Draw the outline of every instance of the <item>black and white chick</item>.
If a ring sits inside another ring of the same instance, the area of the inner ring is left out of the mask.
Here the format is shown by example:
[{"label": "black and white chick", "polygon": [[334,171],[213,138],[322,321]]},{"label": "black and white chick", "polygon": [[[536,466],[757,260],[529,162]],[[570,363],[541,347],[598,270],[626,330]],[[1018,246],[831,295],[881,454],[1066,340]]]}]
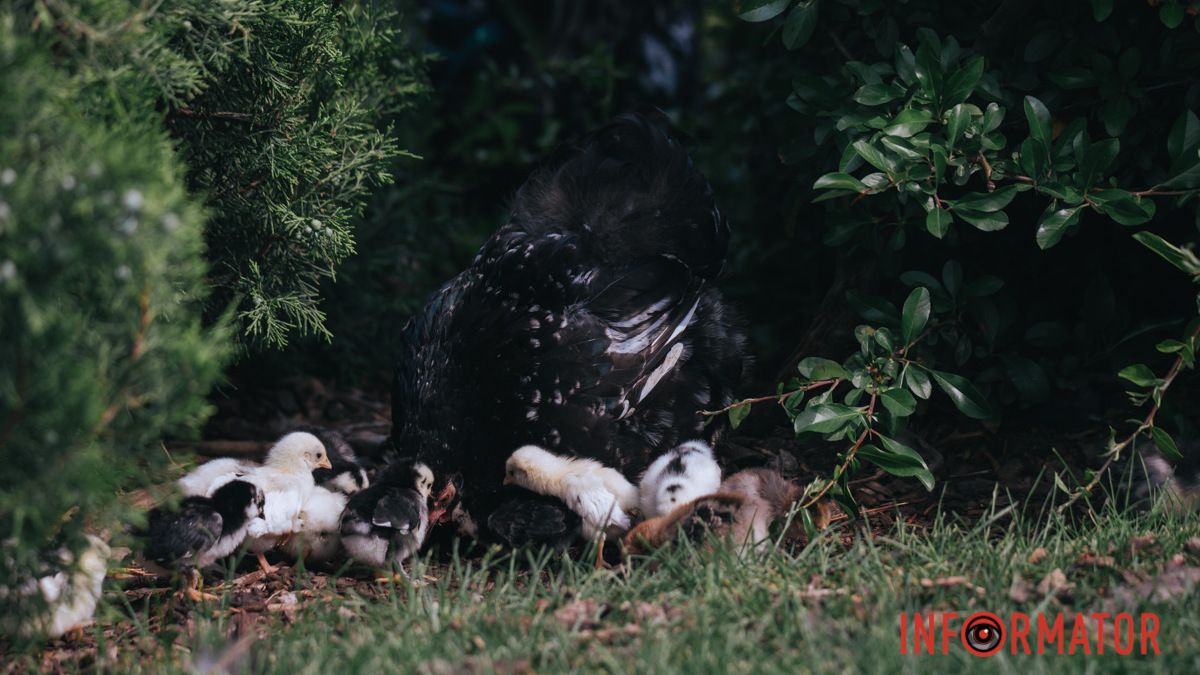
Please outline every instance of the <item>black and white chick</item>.
[{"label": "black and white chick", "polygon": [[274,568],[266,561],[265,553],[275,548],[282,538],[289,537],[301,530],[300,517],[304,504],[316,487],[312,472],[319,468],[330,468],[325,446],[317,437],[307,432],[292,432],[281,437],[269,451],[263,465],[246,474],[245,479],[262,489],[265,499],[261,517],[254,519],[249,525],[248,549],[255,554],[261,569],[268,574],[274,572]]},{"label": "black and white chick", "polygon": [[353,447],[340,432],[325,427],[307,426],[297,430],[309,432],[321,440],[325,447],[331,466],[327,468],[319,468],[312,471],[316,485],[347,495],[351,495],[369,486],[369,479],[367,470],[360,461]]},{"label": "black and white chick", "polygon": [[210,497],[194,496],[184,498],[176,509],[154,508],[148,516],[146,559],[168,568],[183,570],[189,581],[184,593],[196,602],[205,596],[198,589],[200,578],[199,571],[236,551],[246,538],[248,529],[252,521],[260,517],[264,504],[264,493],[257,485],[245,480],[233,480],[217,488]]},{"label": "black and white chick", "polygon": [[716,492],[721,484],[721,470],[714,457],[712,447],[704,441],[696,440],[683,443],[660,456],[652,463],[643,476],[639,484],[640,507],[644,518],[650,518],[665,515],[678,506],[690,502],[699,497]]},{"label": "black and white chick", "polygon": [[628,475],[639,475],[658,453],[683,441],[716,432],[698,412],[728,406],[745,367],[743,331],[715,287],[728,249],[729,231],[708,183],[663,119],[627,114],[563,151],[525,182],[513,200],[509,220],[482,247],[471,265],[433,294],[404,330],[393,384],[392,444],[399,455],[426,461],[441,482],[462,480],[459,498],[489,539],[538,544],[542,529],[520,527],[551,506],[543,497],[500,484],[511,450],[529,443],[559,454],[594,460]]},{"label": "black and white chick", "polygon": [[340,529],[342,544],[348,555],[356,561],[380,570],[403,572],[403,562],[418,552],[424,542],[429,526],[429,501],[433,484],[433,473],[424,463],[402,459],[386,467],[369,487],[351,497],[342,515]]}]

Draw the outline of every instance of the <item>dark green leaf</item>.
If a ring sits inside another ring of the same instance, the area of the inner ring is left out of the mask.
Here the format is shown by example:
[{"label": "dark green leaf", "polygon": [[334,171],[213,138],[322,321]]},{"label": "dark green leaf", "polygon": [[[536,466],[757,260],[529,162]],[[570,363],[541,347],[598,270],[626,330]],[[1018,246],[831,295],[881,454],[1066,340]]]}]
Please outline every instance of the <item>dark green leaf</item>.
[{"label": "dark green leaf", "polygon": [[1151,232],[1142,231],[1132,235],[1136,240],[1181,270],[1191,275],[1200,275],[1200,260],[1192,251],[1180,248],[1168,242],[1161,237]]},{"label": "dark green leaf", "polygon": [[1029,359],[1016,355],[1006,355],[1003,359],[1005,369],[1010,380],[1026,401],[1039,402],[1045,400],[1049,394],[1050,386],[1049,380],[1045,372],[1039,364]]},{"label": "dark green leaf", "polygon": [[934,236],[940,239],[944,237],[948,230],[952,221],[949,211],[941,208],[935,208],[927,214],[925,222],[927,230]]},{"label": "dark green leaf", "polygon": [[982,56],[975,56],[948,78],[946,84],[946,88],[943,100],[943,105],[950,106],[966,101],[976,86],[984,70],[984,60]]},{"label": "dark green leaf", "polygon": [[983,275],[965,285],[963,296],[969,298],[980,298],[992,295],[999,291],[1004,285],[1004,281],[997,277],[990,275]]},{"label": "dark green leaf", "polygon": [[963,275],[963,270],[961,264],[956,260],[949,260],[943,265],[942,274],[943,287],[951,297],[956,298],[962,285]]},{"label": "dark green leaf", "polygon": [[948,147],[954,147],[961,134],[965,131],[970,121],[970,114],[965,104],[960,103],[956,105],[947,112],[946,133]]},{"label": "dark green leaf", "polygon": [[1178,189],[1183,188],[1188,189],[1200,187],[1200,148],[1193,147],[1187,150],[1177,159],[1173,161],[1168,172],[1169,178],[1157,187],[1165,189]]},{"label": "dark green leaf", "polygon": [[934,370],[929,371],[937,385],[947,394],[958,410],[969,417],[976,419],[986,419],[992,415],[990,407],[985,397],[969,380],[958,375]]},{"label": "dark green leaf", "polygon": [[981,132],[986,134],[995,131],[1000,125],[1003,119],[1005,113],[1004,109],[994,103],[989,103],[984,113],[983,123]]},{"label": "dark green leaf", "polygon": [[1169,459],[1176,461],[1184,459],[1172,437],[1164,430],[1158,427],[1152,427],[1151,432],[1154,443],[1162,454]]},{"label": "dark green leaf", "polygon": [[807,357],[799,362],[798,369],[801,375],[809,380],[846,379],[849,375],[842,365],[834,361],[819,357]]},{"label": "dark green leaf", "polygon": [[1185,151],[1200,144],[1200,119],[1191,110],[1185,110],[1174,124],[1168,136],[1167,150],[1171,159],[1175,160],[1182,156]]},{"label": "dark green leaf", "polygon": [[860,104],[870,106],[880,105],[894,100],[903,96],[905,92],[903,88],[895,84],[886,84],[879,83],[875,84],[867,84],[859,88],[854,95],[853,99]]},{"label": "dark green leaf", "polygon": [[743,20],[749,22],[761,22],[769,20],[781,14],[792,0],[742,0],[738,15]]},{"label": "dark green leaf", "polygon": [[1094,20],[1101,23],[1111,14],[1113,7],[1113,0],[1092,0],[1092,7]]},{"label": "dark green leaf", "polygon": [[919,287],[911,291],[903,306],[901,321],[901,334],[905,344],[911,343],[924,329],[927,324],[931,311],[931,303],[929,290],[923,287]]},{"label": "dark green leaf", "polygon": [[1177,28],[1182,22],[1185,15],[1186,8],[1183,2],[1175,1],[1164,2],[1160,7],[1159,12],[1160,19],[1164,26],[1171,29]]},{"label": "dark green leaf", "polygon": [[848,291],[846,295],[848,303],[855,308],[861,317],[867,321],[877,324],[896,324],[899,319],[899,312],[894,304],[882,298],[861,293],[857,291]]},{"label": "dark green leaf", "polygon": [[867,191],[867,186],[857,178],[845,173],[835,172],[826,174],[817,179],[814,185],[814,189],[838,189],[851,190],[857,192]]},{"label": "dark green leaf", "polygon": [[731,428],[733,429],[737,429],[749,414],[753,404],[747,404],[731,408],[728,412],[728,416]]},{"label": "dark green leaf", "polygon": [[1026,96],[1024,100],[1024,108],[1026,117],[1030,130],[1030,135],[1047,153],[1051,145],[1052,135],[1051,117],[1048,110],[1040,100],[1031,96]]},{"label": "dark green leaf", "polygon": [[1051,211],[1045,214],[1039,224],[1036,234],[1036,242],[1039,247],[1044,250],[1052,247],[1059,242],[1067,229],[1079,220],[1081,207],[1072,207]]},{"label": "dark green leaf", "polygon": [[906,109],[897,114],[884,129],[885,134],[907,138],[925,129],[933,120],[932,116],[926,110],[912,109]]},{"label": "dark green leaf", "polygon": [[804,410],[794,419],[794,428],[796,433],[812,432],[817,433],[831,433],[839,431],[847,424],[854,420],[863,418],[863,414],[859,409],[839,404],[830,403],[815,406]]},{"label": "dark green leaf", "polygon": [[1147,387],[1154,385],[1157,379],[1155,373],[1147,366],[1143,364],[1132,364],[1122,369],[1118,374],[1118,376],[1138,386]]},{"label": "dark green leaf", "polygon": [[906,417],[912,415],[916,408],[916,401],[913,396],[907,390],[900,388],[895,388],[882,392],[880,399],[886,409],[897,417]]},{"label": "dark green leaf", "polygon": [[901,282],[910,287],[924,286],[932,291],[943,291],[941,283],[931,275],[925,272],[917,270],[911,270],[905,272],[900,275]]},{"label": "dark green leaf", "polygon": [[905,372],[905,382],[911,392],[917,397],[924,399],[928,399],[932,392],[932,385],[928,376],[922,369],[916,366],[910,365]]},{"label": "dark green leaf", "polygon": [[792,9],[783,25],[782,38],[785,46],[789,49],[797,49],[804,46],[810,39],[816,26],[818,15],[818,4],[817,0],[812,0],[808,2],[802,2]]},{"label": "dark green leaf", "polygon": [[971,225],[982,231],[996,231],[1004,229],[1008,225],[1009,221],[1007,214],[1002,211],[998,211],[989,213],[967,208],[959,208],[956,203],[954,213]]},{"label": "dark green leaf", "polygon": [[[1153,201],[1149,199],[1138,199],[1130,195],[1127,199],[1120,199],[1105,202],[1099,206],[1099,210],[1120,224],[1129,226],[1143,224],[1153,218],[1155,210]],[[1122,192],[1114,190],[1104,192]]]},{"label": "dark green leaf", "polygon": [[989,193],[968,193],[955,201],[955,208],[965,208],[975,211],[988,213],[998,211],[1008,206],[1017,193],[1017,187],[1013,185],[1004,187]]},{"label": "dark green leaf", "polygon": [[900,80],[906,84],[910,85],[914,83],[916,79],[915,70],[915,57],[908,45],[898,44],[896,49],[895,64],[896,73]]},{"label": "dark green leaf", "polygon": [[852,146],[857,154],[874,167],[891,175],[895,173],[896,166],[894,162],[890,160],[878,149],[863,140],[853,142]]},{"label": "dark green leaf", "polygon": [[894,439],[880,434],[879,438],[884,450],[888,452],[893,458],[903,458],[912,468],[912,472],[900,474],[889,471],[895,475],[904,475],[916,477],[928,491],[934,488],[934,479],[923,457],[910,447]]}]

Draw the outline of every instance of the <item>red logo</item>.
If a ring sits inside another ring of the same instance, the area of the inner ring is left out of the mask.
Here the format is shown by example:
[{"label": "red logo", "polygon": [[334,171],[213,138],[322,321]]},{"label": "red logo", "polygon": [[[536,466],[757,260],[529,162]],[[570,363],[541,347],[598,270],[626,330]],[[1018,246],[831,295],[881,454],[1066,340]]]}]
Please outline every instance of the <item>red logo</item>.
[{"label": "red logo", "polygon": [[1004,617],[991,612],[977,612],[965,615],[954,612],[901,612],[900,617],[900,654],[948,654],[954,641],[969,653],[981,657],[990,657],[1006,647],[1011,654],[1103,654],[1107,651],[1120,655],[1159,653],[1158,634],[1161,622],[1155,613],[1143,613],[1137,616],[1124,612],[1113,615],[1109,613],[1034,615],[1016,612]]}]

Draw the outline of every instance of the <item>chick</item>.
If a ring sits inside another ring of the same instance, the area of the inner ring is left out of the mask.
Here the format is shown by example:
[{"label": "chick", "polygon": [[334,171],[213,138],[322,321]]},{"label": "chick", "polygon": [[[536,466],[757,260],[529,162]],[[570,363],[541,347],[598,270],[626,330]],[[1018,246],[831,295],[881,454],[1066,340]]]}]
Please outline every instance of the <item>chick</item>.
[{"label": "chick", "polygon": [[583,535],[591,540],[601,537],[611,526],[623,532],[629,529],[631,522],[627,512],[637,508],[639,497],[637,488],[627,481],[621,473],[590,459],[560,456],[533,445],[526,445],[517,450],[507,459],[504,485],[516,485],[536,493],[559,498],[583,519]]},{"label": "chick", "polygon": [[[23,571],[16,574],[16,584],[0,587],[0,634],[30,638],[41,637],[56,638],[70,632],[79,630],[91,623],[106,574],[110,549],[104,541],[88,534],[86,545],[77,557],[65,547],[54,552],[34,571]],[[15,561],[3,550],[3,564],[12,565]],[[10,568],[4,572],[15,572]]]},{"label": "chick", "polygon": [[232,458],[211,459],[177,480],[177,484],[184,496],[210,496],[214,490],[231,481],[243,477],[260,465],[250,461]]},{"label": "chick", "polygon": [[266,561],[265,552],[275,548],[281,537],[289,536],[300,529],[299,517],[303,506],[315,486],[312,471],[318,468],[331,468],[324,445],[316,436],[306,432],[293,432],[284,436],[269,450],[264,464],[248,473],[244,479],[256,484],[263,492],[265,497],[262,515],[251,522],[248,529],[250,540],[248,548],[255,554],[262,570],[270,574],[275,569]]},{"label": "chick", "polygon": [[423,543],[428,530],[429,520],[428,502],[433,487],[433,475],[428,466],[419,461],[397,461],[386,467],[371,486],[351,497],[342,515],[340,529],[343,546],[350,557],[359,562],[377,568],[391,568],[403,571],[402,563],[418,551]]},{"label": "chick", "polygon": [[678,446],[658,457],[645,472],[639,485],[640,505],[643,516],[649,518],[665,515],[678,506],[690,502],[699,497],[716,492],[721,482],[721,469],[714,459],[711,447],[703,441],[689,441]]},{"label": "chick", "polygon": [[297,518],[297,528],[293,535],[280,543],[279,547],[285,554],[294,559],[303,559],[310,564],[320,564],[329,562],[337,556],[341,546],[340,527],[341,517],[349,499],[348,495],[318,485],[308,495],[302,505]]},{"label": "chick", "polygon": [[332,467],[315,469],[313,473],[316,484],[327,489],[351,495],[369,486],[369,480],[366,468],[361,464],[354,449],[342,434],[336,430],[314,426],[309,426],[299,429],[311,433],[321,440],[325,447]]},{"label": "chick", "polygon": [[[646,553],[673,541],[681,530],[689,539],[698,541],[709,531],[736,544],[761,551],[768,541],[771,522],[787,515],[793,504],[803,496],[803,489],[773,470],[758,468],[735,473],[722,482],[717,492],[676,508],[666,515],[647,520],[630,532],[625,539],[626,551],[631,554]],[[817,503],[818,511],[815,521],[819,528],[828,525],[832,507],[826,499]],[[787,536],[794,536],[790,530]]]},{"label": "chick", "polygon": [[185,593],[192,601],[203,598],[197,587],[200,579],[198,571],[235,551],[245,540],[251,522],[259,518],[264,504],[264,493],[259,487],[245,480],[233,480],[216,489],[210,497],[195,496],[184,498],[175,511],[157,508],[149,512],[145,556],[149,560],[171,568],[182,568],[188,574],[188,584]]}]

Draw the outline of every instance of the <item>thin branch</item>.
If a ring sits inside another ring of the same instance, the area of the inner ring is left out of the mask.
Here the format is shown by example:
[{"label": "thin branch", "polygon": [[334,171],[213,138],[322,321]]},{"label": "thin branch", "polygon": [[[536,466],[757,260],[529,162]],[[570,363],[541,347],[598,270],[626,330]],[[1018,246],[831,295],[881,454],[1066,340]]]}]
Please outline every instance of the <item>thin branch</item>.
[{"label": "thin branch", "polygon": [[[1170,369],[1162,379],[1161,383],[1155,387],[1158,395],[1153,397],[1154,402],[1149,412],[1136,429],[1123,440],[1108,450],[1105,462],[1095,471],[1092,479],[1084,486],[1078,490],[1064,503],[1059,506],[1057,510],[1063,512],[1086,495],[1090,495],[1099,484],[1111,466],[1119,457],[1122,451],[1133,443],[1136,438],[1144,432],[1153,428],[1156,416],[1160,409],[1162,398],[1181,370],[1183,363],[1183,358],[1181,354],[1175,360]],[[1192,339],[1200,337],[1200,325],[1198,325],[1187,338]]]},{"label": "thin branch", "polygon": [[[844,473],[857,452],[872,432],[872,419],[878,397],[878,393],[872,393],[866,412],[867,426],[848,451],[837,473]],[[817,494],[809,498],[800,508],[806,509],[817,503],[833,486],[834,482],[831,478]]]},{"label": "thin branch", "polygon": [[710,411],[701,411],[700,414],[704,416],[714,416],[726,413],[733,409],[771,400],[781,402],[793,394],[810,391],[828,385],[835,385],[843,380],[840,379],[827,379],[810,382],[796,389],[781,393],[740,400],[718,410]]}]

